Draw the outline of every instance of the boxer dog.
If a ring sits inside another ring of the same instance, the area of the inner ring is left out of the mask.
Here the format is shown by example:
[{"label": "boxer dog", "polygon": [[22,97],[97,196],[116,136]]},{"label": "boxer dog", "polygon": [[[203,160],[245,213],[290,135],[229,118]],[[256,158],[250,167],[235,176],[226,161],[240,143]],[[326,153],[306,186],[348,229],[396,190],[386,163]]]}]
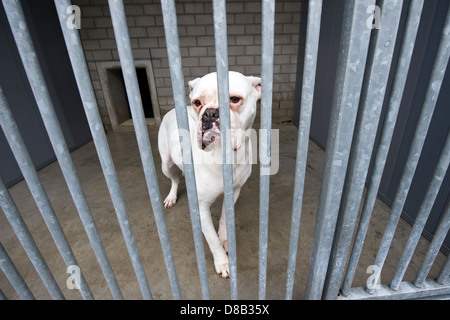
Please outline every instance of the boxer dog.
[{"label": "boxer dog", "polygon": [[[222,157],[217,81],[217,73],[211,73],[189,82],[191,105],[187,106],[190,135],[192,146],[192,155],[195,160],[194,165],[202,231],[213,255],[216,272],[224,278],[229,278],[229,271],[225,208],[225,203],[223,203],[218,233],[216,233],[211,216],[210,207],[223,192]],[[251,128],[256,114],[257,102],[261,97],[261,79],[257,77],[248,77],[236,72],[229,71],[229,89],[230,97],[229,101],[231,132],[231,145],[234,153],[233,172],[234,203],[239,196],[241,188],[251,174],[252,166],[248,156],[251,152],[251,144],[244,133]],[[161,123],[158,136],[158,146],[162,162],[162,171],[171,181],[171,189],[164,202],[164,208],[170,208],[175,205],[177,198],[177,190],[183,167],[180,142],[175,110],[173,109],[166,114]]]}]

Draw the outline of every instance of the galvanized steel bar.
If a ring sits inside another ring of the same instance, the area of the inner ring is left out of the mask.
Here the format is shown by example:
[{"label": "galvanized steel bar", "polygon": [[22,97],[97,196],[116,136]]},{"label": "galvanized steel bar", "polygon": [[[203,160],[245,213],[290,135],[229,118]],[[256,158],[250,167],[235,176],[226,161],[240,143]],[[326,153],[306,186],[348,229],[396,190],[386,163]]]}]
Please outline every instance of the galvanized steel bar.
[{"label": "galvanized steel bar", "polygon": [[[167,269],[171,283],[175,299],[181,299],[181,293],[178,287],[178,282],[168,233],[163,211],[161,198],[148,133],[142,103],[134,62],[125,13],[124,5],[122,0],[108,0],[117,46],[125,83],[128,99],[130,106],[138,144],[139,148],[146,181],[150,197],[154,215]],[[151,294],[149,289],[145,294],[145,299],[151,299]]]},{"label": "galvanized steel bar", "polygon": [[[145,271],[139,253],[129,219],[115,168],[110,151],[103,126],[96,99],[85,58],[79,34],[77,28],[68,28],[66,23],[69,16],[66,11],[71,4],[70,0],[54,0],[58,13],[62,30],[78,87],[94,142],[103,171],[104,175],[124,238],[139,285],[143,294],[150,291]],[[178,285],[176,275],[169,275],[170,282],[176,289]]]},{"label": "galvanized steel bar", "polygon": [[339,56],[330,127],[328,136],[326,156],[315,229],[305,297],[309,299],[321,299],[330,255],[346,171],[349,157],[363,79],[371,31],[366,25],[367,15],[367,8],[376,2],[373,0],[346,1],[341,44],[341,51]]},{"label": "galvanized steel bar", "polygon": [[[272,116],[273,78],[274,48],[275,8],[275,0],[262,0],[262,52],[261,75],[261,123],[260,128],[264,134],[260,136],[260,159],[271,159],[271,138]],[[259,236],[259,299],[262,300],[266,298],[267,266],[268,231],[269,217],[270,181],[270,171],[271,161],[260,161],[260,181]]]},{"label": "galvanized steel bar", "polygon": [[[409,191],[425,140],[444,78],[450,55],[450,7],[449,9],[436,59],[434,65],[423,107],[421,113],[403,172],[396,194],[389,219],[382,238],[374,264],[382,269],[386,258],[399,220]],[[373,289],[366,288],[368,292],[372,293]]]},{"label": "galvanized steel bar", "polygon": [[47,88],[45,85],[45,80],[36,54],[22,9],[19,1],[13,0],[3,0],[4,7],[28,78],[44,123],[57,158],[72,197],[76,206],[92,247],[112,294],[115,299],[124,299],[121,292],[100,237],[78,178],[60,126]]},{"label": "galvanized steel bar", "polygon": [[380,184],[397,118],[409,70],[423,6],[425,0],[412,0],[410,4],[407,20],[399,56],[400,56],[393,83],[393,87],[377,151],[370,181],[363,207],[360,220],[350,258],[341,291],[344,295],[348,295],[354,276],[362,249]]},{"label": "galvanized steel bar", "polygon": [[[20,242],[23,248],[34,267],[36,271],[39,275],[50,295],[55,300],[64,300],[65,298],[51,272],[29,231],[12,198],[2,179],[0,177],[0,205],[7,219]],[[1,94],[1,88],[0,90],[0,96]]]},{"label": "galvanized steel bar", "polygon": [[[44,189],[18,128],[0,87],[0,124],[5,134],[5,136],[33,197],[51,235],[63,259],[67,266],[78,265],[77,261],[67,240],[49,199]],[[80,293],[84,299],[94,299],[82,272],[80,273]]]},{"label": "galvanized steel bar", "polygon": [[421,267],[413,284],[418,287],[422,287],[425,280],[441,247],[446,236],[450,228],[450,204],[448,204],[446,209],[437,228],[433,237],[433,239],[425,257]]},{"label": "galvanized steel bar", "polygon": [[363,89],[363,95],[355,130],[355,136],[351,152],[339,214],[334,242],[330,259],[330,265],[325,283],[324,292],[325,299],[335,299],[338,295],[348,256],[361,201],[378,127],[392,61],[403,4],[402,0],[390,1],[383,1],[381,21],[383,21],[382,28],[377,32],[376,43],[374,47],[370,52],[370,73]]},{"label": "galvanized steel bar", "polygon": [[397,300],[420,299],[425,299],[429,298],[434,299],[442,297],[445,299],[449,299],[450,290],[450,286],[446,285],[442,285],[431,279],[425,281],[423,288],[417,288],[414,284],[409,281],[401,282],[398,292],[394,291],[387,285],[380,285],[378,289],[372,294],[367,293],[364,287],[360,287],[350,288],[348,296],[339,296],[337,300]]},{"label": "galvanized steel bar", "polygon": [[[189,126],[186,105],[185,87],[184,82],[177,24],[176,10],[174,0],[162,0],[161,2],[163,17],[169,63],[176,112],[177,124],[179,132],[189,132]],[[193,158],[192,153],[190,135],[181,133],[179,137],[182,151],[184,173],[185,177],[192,229],[197,260],[198,269],[203,300],[210,299],[210,297],[202,232],[198,201]]]},{"label": "galvanized steel bar", "polygon": [[434,172],[433,177],[429,185],[427,192],[420,208],[410,235],[395,273],[390,285],[393,290],[397,290],[402,280],[421,235],[431,211],[436,198],[449,166],[450,162],[450,134],[448,134],[446,142],[441,154],[439,161]]},{"label": "galvanized steel bar", "polygon": [[306,33],[306,44],[304,58],[304,66],[299,126],[297,145],[297,150],[292,213],[288,260],[286,290],[286,299],[292,299],[294,284],[300,225],[307,161],[308,150],[314,93],[317,64],[323,0],[309,0],[307,28]]},{"label": "galvanized steel bar", "polygon": [[228,51],[226,11],[226,0],[213,0],[214,32],[215,38],[216,60],[218,94],[221,142],[223,161],[222,168],[223,174],[224,196],[228,245],[228,251],[230,275],[230,285],[231,299],[238,300],[237,275],[236,238],[235,231],[234,193],[233,186],[233,177],[230,115],[229,98],[228,55]]},{"label": "galvanized steel bar", "polygon": [[35,300],[34,296],[20,274],[12,261],[1,243],[0,244],[0,267],[22,300]]},{"label": "galvanized steel bar", "polygon": [[442,267],[437,279],[437,282],[442,285],[446,285],[449,283],[450,279],[450,255],[448,255],[444,264]]}]

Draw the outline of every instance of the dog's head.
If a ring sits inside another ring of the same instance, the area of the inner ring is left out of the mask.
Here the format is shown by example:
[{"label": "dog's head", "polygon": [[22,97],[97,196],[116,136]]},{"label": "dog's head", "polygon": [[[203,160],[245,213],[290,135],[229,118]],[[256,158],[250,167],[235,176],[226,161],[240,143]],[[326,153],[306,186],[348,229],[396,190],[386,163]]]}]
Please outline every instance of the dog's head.
[{"label": "dog's head", "polygon": [[[211,150],[208,146],[213,146],[213,143],[219,143],[220,133],[220,126],[217,81],[217,74],[214,72],[189,82],[190,93],[189,97],[194,110],[192,116],[198,124],[197,129],[197,134],[198,146],[205,151]],[[229,99],[231,130],[231,142],[234,150],[238,150],[241,145],[241,140],[240,136],[242,132],[251,128],[256,114],[256,108],[257,102],[261,97],[261,79],[257,77],[245,76],[238,72],[229,71]]]}]

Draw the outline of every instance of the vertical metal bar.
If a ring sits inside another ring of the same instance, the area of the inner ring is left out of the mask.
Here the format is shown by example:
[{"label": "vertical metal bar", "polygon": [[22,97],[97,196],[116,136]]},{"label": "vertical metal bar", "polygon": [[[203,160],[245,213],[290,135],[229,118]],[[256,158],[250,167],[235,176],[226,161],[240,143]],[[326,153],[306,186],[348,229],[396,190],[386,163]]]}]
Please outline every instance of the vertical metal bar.
[{"label": "vertical metal bar", "polygon": [[437,228],[430,246],[425,257],[422,265],[414,282],[414,286],[421,288],[430,270],[442,244],[450,228],[450,204],[448,204],[446,209]]},{"label": "vertical metal bar", "polygon": [[[78,265],[77,261],[67,240],[49,199],[44,189],[18,128],[2,92],[0,93],[0,124],[5,134],[5,136],[33,197],[51,235],[64,261],[67,266]],[[94,299],[92,294],[82,272],[80,273],[80,293],[84,299]]]},{"label": "vertical metal bar", "polygon": [[21,299],[26,300],[35,300],[34,296],[20,274],[1,243],[0,244],[0,267],[16,291],[19,295]]},{"label": "vertical metal bar", "polygon": [[[450,7],[449,9],[441,41],[433,68],[425,100],[410,149],[405,167],[398,187],[389,219],[383,235],[377,255],[374,264],[382,269],[399,220],[409,191],[425,140],[439,94],[450,56]],[[367,292],[372,293],[375,289],[366,288]]]},{"label": "vertical metal bar", "polygon": [[359,114],[355,130],[355,138],[353,144],[340,208],[335,237],[330,260],[330,266],[325,283],[324,292],[325,299],[335,299],[338,295],[347,260],[357,218],[374,145],[385,94],[394,51],[403,4],[400,0],[394,1],[383,1],[381,21],[383,21],[382,29],[377,32],[376,44],[371,52],[371,64],[369,78],[366,82],[363,91],[362,104],[359,108]]},{"label": "vertical metal bar", "polygon": [[121,292],[100,237],[78,178],[60,126],[47,88],[45,85],[45,80],[36,54],[22,9],[20,2],[16,0],[3,0],[4,7],[27,75],[45,126],[55,153],[73,199],[76,206],[92,247],[112,294],[115,299],[124,299]]},{"label": "vertical metal bar", "polygon": [[289,249],[287,273],[286,294],[286,299],[292,299],[294,284],[300,225],[304,187],[306,171],[309,140],[315,85],[321,20],[323,0],[309,0],[308,13],[308,18],[306,34],[306,43],[304,59],[304,66],[299,127],[297,145],[297,151],[292,213]]},{"label": "vertical metal bar", "polygon": [[[176,274],[169,237],[163,211],[161,198],[148,134],[137,78],[128,30],[124,7],[122,0],[108,0],[120,60],[123,72],[128,99],[130,106],[143,167],[149,193],[160,240],[165,259],[166,267],[172,281],[173,289],[176,289],[174,293],[175,299],[181,299],[181,294],[179,288],[175,288]],[[151,299],[151,294],[149,290],[146,294],[147,299]]]},{"label": "vertical metal bar", "polygon": [[229,97],[228,60],[226,9],[226,0],[213,0],[214,32],[215,37],[216,59],[219,110],[221,138],[221,142],[223,159],[222,169],[223,173],[224,195],[226,218],[226,222],[228,245],[228,252],[230,272],[230,283],[231,299],[238,300],[237,277],[236,242],[235,229],[234,194],[233,185],[233,177],[230,120]]},{"label": "vertical metal bar", "polygon": [[395,273],[390,285],[393,290],[398,290],[400,283],[402,280],[421,235],[434,203],[449,166],[450,162],[450,134],[448,134],[446,142],[441,154],[439,161],[434,172],[432,180],[429,185],[427,192],[420,208],[410,235]]},{"label": "vertical metal bar", "polygon": [[209,287],[208,283],[205,254],[204,250],[200,216],[193,158],[192,153],[190,135],[181,133],[189,132],[189,126],[186,105],[185,87],[183,75],[177,23],[176,10],[174,0],[162,0],[161,3],[165,32],[166,41],[173,92],[176,112],[177,125],[180,133],[179,137],[180,141],[183,160],[183,166],[186,184],[194,242],[197,260],[198,269],[203,299],[210,299]]},{"label": "vertical metal bar", "polygon": [[376,2],[373,0],[346,1],[341,44],[341,50],[338,62],[338,70],[332,110],[331,121],[328,137],[325,164],[315,229],[305,297],[309,299],[321,299],[332,245],[344,180],[348,162],[364,73],[371,31],[366,25],[367,15],[367,8]]},{"label": "vertical metal bar", "polygon": [[[65,300],[64,296],[40,252],[15,204],[2,179],[0,177],[0,206],[26,253],[50,294],[51,297],[56,300]],[[1,88],[0,93],[1,95]]]},{"label": "vertical metal bar", "polygon": [[[117,175],[103,127],[90,77],[78,31],[76,28],[68,28],[66,22],[69,17],[66,11],[71,4],[71,0],[54,0],[58,13],[62,30],[77,83],[84,108],[105,178],[124,238],[139,285],[143,294],[150,290],[145,272],[138,250],[127,212],[122,193],[119,184]],[[178,288],[176,275],[169,275],[169,277],[172,287]]]},{"label": "vertical metal bar", "polygon": [[398,65],[394,79],[392,93],[390,98],[386,117],[384,123],[380,140],[378,147],[370,181],[363,207],[359,224],[343,284],[341,291],[344,295],[348,295],[351,286],[367,232],[372,212],[374,206],[386,161],[402,98],[409,70],[423,6],[425,0],[412,0],[410,6],[407,20],[399,56],[400,56]]},{"label": "vertical metal bar", "polygon": [[444,285],[448,284],[450,279],[450,255],[448,255],[444,264],[438,276],[437,281],[439,284]]},{"label": "vertical metal bar", "polygon": [[1,289],[0,290],[0,300],[7,300],[7,298]]},{"label": "vertical metal bar", "polygon": [[[272,109],[273,77],[274,50],[275,9],[275,0],[262,0],[262,53],[261,76],[261,124],[260,128],[265,134],[260,135],[260,154],[260,159],[270,159],[271,155],[271,143]],[[268,235],[269,213],[270,183],[270,161],[261,161],[260,166],[260,202],[259,233],[259,299],[262,300],[266,298],[267,259]]]}]

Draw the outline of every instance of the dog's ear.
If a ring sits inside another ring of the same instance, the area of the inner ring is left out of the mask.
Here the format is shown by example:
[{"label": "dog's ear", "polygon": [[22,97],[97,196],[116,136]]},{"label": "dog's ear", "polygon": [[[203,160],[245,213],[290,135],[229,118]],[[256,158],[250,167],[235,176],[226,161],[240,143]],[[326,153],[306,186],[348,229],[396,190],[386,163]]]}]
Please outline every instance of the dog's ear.
[{"label": "dog's ear", "polygon": [[189,81],[188,83],[190,91],[191,93],[198,82],[199,82],[200,78],[196,78],[196,79]]},{"label": "dog's ear", "polygon": [[256,92],[258,100],[259,99],[261,98],[261,78],[257,77],[250,76],[246,77],[249,79],[252,85]]}]

